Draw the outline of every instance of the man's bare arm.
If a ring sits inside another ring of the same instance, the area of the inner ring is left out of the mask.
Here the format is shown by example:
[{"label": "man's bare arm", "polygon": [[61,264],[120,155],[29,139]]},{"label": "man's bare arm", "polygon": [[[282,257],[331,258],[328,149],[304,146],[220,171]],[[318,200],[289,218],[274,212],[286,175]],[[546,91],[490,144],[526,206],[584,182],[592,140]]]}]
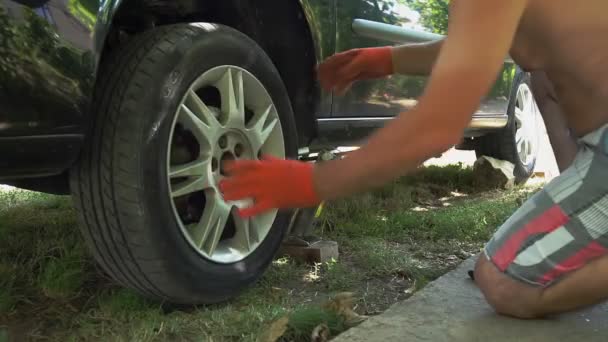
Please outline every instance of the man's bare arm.
[{"label": "man's bare arm", "polygon": [[442,45],[445,38],[429,42],[408,44],[393,47],[392,52],[394,74],[408,75],[425,76],[430,75],[433,66],[439,54]]},{"label": "man's bare arm", "polygon": [[[483,97],[490,88],[503,64],[504,56],[508,53],[522,14],[527,4],[527,0],[466,0],[453,2],[448,32],[424,93],[415,108],[397,117],[370,137],[366,144],[343,159],[318,164],[314,170],[315,189],[322,199],[332,199],[346,196],[381,185],[417,167],[420,163],[438,153],[446,150],[461,139],[463,132]],[[463,87],[462,79],[468,80]]]}]

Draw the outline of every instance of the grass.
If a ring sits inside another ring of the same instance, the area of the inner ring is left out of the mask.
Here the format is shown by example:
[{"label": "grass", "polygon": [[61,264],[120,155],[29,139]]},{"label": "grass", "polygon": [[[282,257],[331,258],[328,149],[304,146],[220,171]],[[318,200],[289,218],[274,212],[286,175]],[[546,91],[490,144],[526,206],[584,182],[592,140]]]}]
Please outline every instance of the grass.
[{"label": "grass", "polygon": [[489,191],[479,192],[473,187],[473,171],[458,165],[443,167],[430,167],[372,193],[329,204],[317,224],[319,234],[340,244],[340,260],[316,265],[304,265],[288,258],[277,258],[256,286],[229,302],[219,305],[172,311],[119,286],[105,276],[91,259],[78,231],[75,212],[68,197],[54,196],[18,190],[0,190],[0,342],[8,336],[17,340],[42,339],[57,341],[101,340],[108,341],[160,341],[164,340],[211,341],[253,341],[273,328],[270,323],[286,316],[284,333],[296,341],[308,341],[311,330],[325,322],[332,336],[347,328],[343,315],[322,306],[326,301],[341,292],[348,291],[355,293],[353,308],[358,314],[371,315],[381,312],[396,301],[404,298],[478,251],[497,226],[508,217],[531,190]]},{"label": "grass", "polygon": [[18,302],[25,301],[40,295],[55,299],[67,299],[75,295],[81,286],[89,262],[83,243],[74,228],[76,224],[74,211],[70,203],[65,198],[22,191],[0,192],[0,250],[0,306],[3,312],[10,312]]}]

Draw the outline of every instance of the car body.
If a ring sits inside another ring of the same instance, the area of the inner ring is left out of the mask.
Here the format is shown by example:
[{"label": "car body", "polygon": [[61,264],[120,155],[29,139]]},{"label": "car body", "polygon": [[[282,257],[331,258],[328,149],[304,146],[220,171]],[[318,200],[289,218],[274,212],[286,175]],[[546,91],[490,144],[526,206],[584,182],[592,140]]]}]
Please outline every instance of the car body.
[{"label": "car body", "polygon": [[[5,31],[28,25],[23,20],[34,20],[42,29],[27,48],[39,52],[34,55],[13,50],[16,54],[6,53],[13,48],[6,46],[0,57],[8,68],[12,62],[23,66],[22,71],[28,74],[0,80],[0,115],[0,179],[6,182],[29,183],[22,178],[38,178],[31,183],[46,184],[39,178],[64,174],[77,159],[87,131],[88,110],[95,83],[96,71],[105,49],[111,47],[118,34],[115,25],[128,15],[129,0],[96,1],[92,0],[77,2],[78,6],[70,6],[66,0],[36,1],[2,0]],[[291,14],[304,25],[284,34],[284,38],[277,32],[258,38],[272,43],[276,57],[286,70],[287,84],[299,82],[293,78],[305,76],[308,80],[304,83],[313,83],[311,69],[295,77],[293,69],[305,69],[337,52],[353,48],[391,44],[401,41],[415,41],[416,37],[403,32],[391,35],[381,29],[366,36],[357,34],[353,29],[353,22],[409,23],[416,12],[393,1],[336,1],[307,0],[295,4]],[[425,77],[413,76],[396,76],[389,79],[358,82],[349,93],[341,97],[323,93],[309,84],[303,86],[293,85],[293,98],[298,98],[296,108],[301,148],[315,145],[314,139],[326,145],[353,144],[392,117],[411,108],[423,90]],[[516,68],[512,61],[507,60],[497,84],[475,114],[465,136],[470,137],[506,127],[508,119],[507,109]],[[179,5],[187,6],[187,2],[150,2],[149,12],[165,12],[177,16]],[[240,13],[245,18],[252,5],[248,2],[228,2],[224,9],[215,9],[218,13],[223,11]],[[244,32],[258,31],[263,36],[269,28],[256,27],[255,23],[240,23]],[[415,28],[420,32],[432,32],[438,29],[418,24]],[[194,4],[183,10],[183,16],[200,11]],[[34,15],[26,19],[23,14],[28,8]],[[295,50],[287,45],[293,42],[299,46]],[[200,1],[201,7],[209,4],[204,1]],[[386,39],[371,38],[384,35]],[[263,1],[263,7],[272,5]],[[6,77],[9,70],[2,70]],[[264,20],[277,21],[270,17]]]},{"label": "car body", "polygon": [[[447,11],[439,16],[440,24],[425,17],[424,2],[388,0],[317,0],[253,1],[231,0],[220,1],[162,0],[0,0],[0,182],[32,190],[63,194],[99,186],[82,180],[81,174],[99,166],[89,153],[105,140],[93,137],[108,131],[99,131],[100,120],[127,120],[120,117],[100,119],[101,107],[121,102],[119,90],[102,87],[110,79],[131,71],[120,63],[110,67],[112,56],[119,55],[124,65],[140,68],[137,64],[126,63],[140,57],[126,55],[133,41],[140,42],[147,31],[166,38],[177,32],[194,32],[183,23],[214,23],[197,25],[195,38],[221,48],[225,45],[213,41],[214,32],[242,43],[259,46],[258,55],[269,57],[260,74],[248,74],[249,61],[226,71],[225,75],[239,74],[236,79],[260,95],[266,91],[255,88],[256,77],[264,78],[264,70],[278,75],[287,95],[285,99],[293,112],[294,142],[300,157],[319,150],[356,143],[399,113],[405,113],[414,106],[425,85],[425,77],[399,76],[356,83],[346,95],[338,96],[321,90],[315,78],[315,65],[335,53],[349,49],[439,38],[444,33]],[[464,136],[466,142],[485,137],[514,133],[516,125],[512,113],[517,93],[513,83],[524,74],[506,57],[504,67],[495,85],[475,114]],[[183,303],[213,302],[208,295],[201,297],[167,293],[161,294],[148,289],[129,276],[129,265],[122,269],[121,260],[130,258],[135,252],[117,251],[97,246],[98,260],[120,281],[156,298],[165,298]],[[84,195],[83,223],[92,240],[99,239],[107,245],[112,233],[97,233],[96,229],[113,225],[106,219],[91,225],[87,207],[89,200]],[[133,153],[135,158],[156,148],[151,138],[142,142]],[[159,97],[170,98],[168,104],[176,105],[171,98],[174,89],[169,86],[159,90]],[[177,70],[166,76],[177,83],[181,76]],[[189,46],[171,46],[185,54]],[[121,235],[123,247],[129,245],[128,236]],[[141,175],[150,173],[148,168],[133,171]],[[273,100],[280,96],[281,90],[270,92]],[[119,255],[110,262],[104,259],[108,254]],[[443,9],[447,10],[447,1],[438,1]],[[211,277],[202,268],[202,280]],[[247,284],[260,274],[255,274],[242,283]],[[154,53],[140,47],[138,53]],[[266,254],[273,255],[276,244]],[[261,89],[277,80],[265,82]],[[105,101],[106,92],[113,101]],[[68,185],[68,178],[72,178],[72,189]],[[169,204],[158,210],[170,210]],[[172,204],[177,218],[176,201]],[[135,226],[146,229],[140,221]],[[136,175],[134,184],[141,184]]]}]

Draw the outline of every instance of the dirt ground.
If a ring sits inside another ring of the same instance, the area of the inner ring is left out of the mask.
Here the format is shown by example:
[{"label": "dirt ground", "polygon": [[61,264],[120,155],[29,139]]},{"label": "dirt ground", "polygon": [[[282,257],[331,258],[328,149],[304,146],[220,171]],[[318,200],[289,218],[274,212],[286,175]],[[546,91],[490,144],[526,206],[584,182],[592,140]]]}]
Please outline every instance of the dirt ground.
[{"label": "dirt ground", "polygon": [[[310,341],[311,331],[323,324],[328,325],[328,336],[333,336],[348,328],[348,319],[379,314],[395,303],[408,297],[428,283],[477,253],[498,226],[538,187],[535,183],[545,181],[558,174],[545,134],[536,171],[545,172],[545,178],[532,180],[529,187],[504,190],[481,191],[473,186],[474,175],[469,167],[475,160],[474,152],[450,150],[441,157],[430,160],[421,171],[368,194],[329,204],[317,224],[316,234],[340,244],[340,260],[315,265],[303,264],[289,258],[277,258],[257,285],[227,303],[184,310],[168,309],[156,302],[146,300],[133,291],[121,287],[106,276],[94,263],[82,243],[76,224],[75,213],[69,198],[0,188],[0,342],[38,340],[67,341],[158,341],[173,340],[196,341],[258,341],[280,320],[293,341]],[[352,293],[352,299],[328,314],[327,301],[344,292]],[[346,318],[335,313],[349,313]],[[461,161],[465,166],[452,166]]]}]

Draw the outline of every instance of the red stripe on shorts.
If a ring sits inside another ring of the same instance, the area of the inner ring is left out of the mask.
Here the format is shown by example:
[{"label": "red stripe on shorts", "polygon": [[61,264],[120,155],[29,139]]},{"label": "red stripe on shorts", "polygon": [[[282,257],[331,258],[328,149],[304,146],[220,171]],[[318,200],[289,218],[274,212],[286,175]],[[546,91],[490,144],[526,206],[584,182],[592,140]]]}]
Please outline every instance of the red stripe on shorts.
[{"label": "red stripe on shorts", "polygon": [[540,284],[546,284],[563,274],[567,272],[575,270],[581,267],[589,260],[606,254],[608,250],[595,241],[593,241],[573,255],[557,265],[553,269],[542,276],[538,281]]},{"label": "red stripe on shorts", "polygon": [[523,243],[530,235],[540,233],[548,233],[563,225],[568,222],[569,218],[558,205],[554,205],[542,214],[529,222],[521,229],[512,235],[494,255],[492,258],[494,262],[501,271],[505,271],[510,263],[515,259],[518,251]]}]

